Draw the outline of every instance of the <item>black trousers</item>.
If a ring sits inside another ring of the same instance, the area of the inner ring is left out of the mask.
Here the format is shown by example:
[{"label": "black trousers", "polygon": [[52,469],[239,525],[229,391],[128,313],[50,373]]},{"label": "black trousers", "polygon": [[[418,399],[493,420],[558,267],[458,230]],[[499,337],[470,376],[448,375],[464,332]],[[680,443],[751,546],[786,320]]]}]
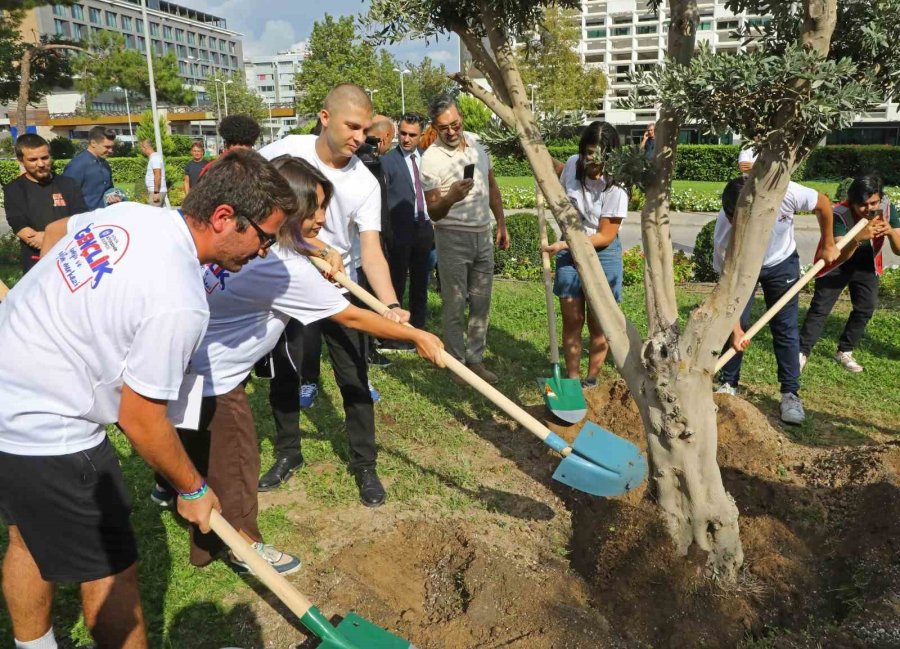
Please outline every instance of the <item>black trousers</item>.
[{"label": "black trousers", "polygon": [[408,308],[410,312],[410,325],[420,329],[424,328],[427,317],[427,292],[431,268],[431,254],[434,242],[434,232],[431,222],[413,224],[412,240],[407,243],[397,243],[396,240],[388,244],[388,260],[393,287],[401,304],[403,304],[406,291],[407,278],[409,281],[409,293]]},{"label": "black trousers", "polygon": [[334,375],[342,396],[349,442],[351,470],[375,467],[377,456],[375,429],[374,405],[369,391],[364,336],[327,318],[309,327],[292,320],[273,352],[275,376],[270,385],[270,400],[276,429],[275,456],[295,454],[300,451],[301,435],[299,423],[299,405],[298,394],[300,383],[298,369],[304,366],[303,354],[308,344],[307,337],[311,336],[318,340],[323,337],[328,348]]},{"label": "black trousers", "polygon": [[874,266],[852,264],[852,257],[849,261],[828,274],[816,280],[814,294],[800,334],[800,351],[807,356],[821,335],[827,319],[840,295],[845,288],[849,287],[852,309],[839,339],[837,349],[841,352],[851,351],[855,348],[862,336],[869,321],[878,305],[879,277],[874,271]]}]

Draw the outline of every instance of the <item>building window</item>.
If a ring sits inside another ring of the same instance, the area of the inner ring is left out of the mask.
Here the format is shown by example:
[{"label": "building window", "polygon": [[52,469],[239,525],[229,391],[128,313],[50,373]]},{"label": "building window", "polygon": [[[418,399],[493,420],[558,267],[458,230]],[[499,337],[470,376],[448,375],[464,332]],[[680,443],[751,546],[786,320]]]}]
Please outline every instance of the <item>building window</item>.
[{"label": "building window", "polygon": [[116,28],[117,30],[118,26],[117,14],[112,12],[106,11],[105,16],[106,20],[105,23],[107,27]]},{"label": "building window", "polygon": [[587,30],[587,39],[601,38],[605,38],[607,33],[605,28],[601,29],[591,29]]},{"label": "building window", "polygon": [[200,65],[197,63],[192,63],[191,66],[191,72],[194,77],[195,77],[199,76],[200,70]]},{"label": "building window", "polygon": [[74,4],[76,5],[72,5],[72,18],[79,20],[84,20],[83,6],[78,4]]},{"label": "building window", "polygon": [[198,52],[196,48],[192,47],[190,47],[189,49],[188,47],[189,55],[190,56],[194,58],[198,58]]},{"label": "building window", "polygon": [[209,45],[210,49],[215,49],[216,45],[216,41],[217,42],[215,37],[210,36],[209,39]]},{"label": "building window", "polygon": [[63,17],[67,17],[67,11],[65,5],[53,5],[53,14],[57,16]]},{"label": "building window", "polygon": [[207,47],[207,36],[200,33],[199,38],[199,45],[202,49]]},{"label": "building window", "polygon": [[657,34],[657,29],[656,25],[638,25],[637,30],[638,35],[652,34]]},{"label": "building window", "polygon": [[219,65],[220,63],[219,55],[216,51],[211,53],[212,57],[212,60],[214,64]]},{"label": "building window", "polygon": [[136,31],[140,33],[143,33],[144,28],[144,24],[142,19],[136,19],[135,23],[136,27]]},{"label": "building window", "polygon": [[72,23],[72,30],[73,38],[77,40],[81,40],[85,35],[85,27],[76,23]]},{"label": "building window", "polygon": [[96,27],[91,27],[90,29],[92,37],[93,36],[95,36],[99,34],[102,30],[100,28]]},{"label": "building window", "polygon": [[121,23],[122,29],[128,31],[132,31],[133,25],[133,20],[131,16],[122,15],[121,19]]},{"label": "building window", "polygon": [[209,69],[210,69],[208,65],[202,65],[201,68],[201,76],[205,78],[209,76]]},{"label": "building window", "polygon": [[177,45],[176,52],[177,50],[177,56],[180,58],[186,58],[187,56],[187,51],[184,45]]},{"label": "building window", "polygon": [[162,43],[161,41],[153,39],[152,42],[152,47],[156,54],[161,56],[163,54]]},{"label": "building window", "polygon": [[179,72],[182,76],[187,74],[187,64],[183,61],[179,61],[178,64],[179,68]]},{"label": "building window", "polygon": [[220,39],[218,44],[220,52],[225,53],[226,51],[226,41]]},{"label": "building window", "polygon": [[238,67],[237,59],[236,56],[231,56],[231,67],[236,68]]},{"label": "building window", "polygon": [[175,32],[175,38],[176,42],[183,43],[184,41],[185,35],[185,31],[182,29],[176,29]]},{"label": "building window", "polygon": [[142,51],[143,53],[146,49],[146,41],[144,37],[142,36],[138,36],[137,40],[138,46],[138,50]]},{"label": "building window", "polygon": [[173,53],[175,52],[175,48],[174,44],[170,43],[165,43],[166,53]]},{"label": "building window", "polygon": [[712,21],[701,21],[699,24],[699,31],[708,31],[712,29]]},{"label": "building window", "polygon": [[199,54],[200,54],[199,58],[203,61],[209,61],[209,54],[207,50],[200,50]]},{"label": "building window", "polygon": [[235,54],[236,50],[236,46],[234,41],[229,41],[228,46],[229,50],[229,54]]},{"label": "building window", "polygon": [[719,20],[716,27],[720,30],[736,30],[739,25],[739,20]]},{"label": "building window", "polygon": [[101,14],[100,10],[92,7],[89,7],[89,18],[91,23],[96,24],[100,24],[101,20]]},{"label": "building window", "polygon": [[158,37],[159,35],[159,24],[150,22],[150,32],[151,36],[155,36]]},{"label": "building window", "polygon": [[188,32],[187,37],[187,41],[189,45],[195,45],[196,43],[196,34],[193,32]]},{"label": "building window", "polygon": [[172,40],[172,27],[164,24],[163,29],[163,35],[164,39],[168,40]]},{"label": "building window", "polygon": [[57,19],[54,20],[55,30],[55,34],[58,36],[70,36],[70,26],[68,22]]},{"label": "building window", "polygon": [[613,27],[613,36],[626,36],[631,34],[631,26],[627,26],[623,27]]}]

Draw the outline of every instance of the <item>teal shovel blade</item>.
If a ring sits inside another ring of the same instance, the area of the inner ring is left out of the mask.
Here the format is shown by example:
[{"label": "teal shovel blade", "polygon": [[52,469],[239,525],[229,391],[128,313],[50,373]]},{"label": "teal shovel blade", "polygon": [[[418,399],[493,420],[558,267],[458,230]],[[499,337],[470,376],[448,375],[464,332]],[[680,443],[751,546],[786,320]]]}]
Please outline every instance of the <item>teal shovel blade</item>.
[{"label": "teal shovel blade", "polygon": [[[410,642],[383,629],[354,613],[350,612],[337,626],[337,631],[359,649],[417,649]],[[329,647],[323,643],[321,647]]]},{"label": "teal shovel blade", "polygon": [[593,495],[606,497],[622,495],[638,486],[646,479],[648,468],[646,459],[634,444],[591,422],[586,422],[572,445],[573,452],[565,456],[553,475],[554,479],[573,488]]}]

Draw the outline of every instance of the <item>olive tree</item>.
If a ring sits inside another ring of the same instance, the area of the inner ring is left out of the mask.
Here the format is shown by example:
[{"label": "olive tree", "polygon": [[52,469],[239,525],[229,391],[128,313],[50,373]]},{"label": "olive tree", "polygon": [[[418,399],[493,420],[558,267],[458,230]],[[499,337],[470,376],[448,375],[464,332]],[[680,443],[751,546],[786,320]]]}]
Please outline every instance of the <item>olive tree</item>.
[{"label": "olive tree", "polygon": [[[771,229],[792,172],[827,131],[848,125],[856,113],[877,104],[895,79],[897,54],[888,47],[900,0],[853,1],[813,0],[780,3],[763,0],[729,0],[729,9],[773,16],[764,29],[743,36],[753,47],[733,55],[715,54],[695,43],[699,17],[696,0],[650,1],[651,8],[668,12],[669,23],[667,63],[641,79],[632,102],[651,102],[661,110],[656,130],[656,153],[648,168],[637,172],[647,193],[641,221],[648,334],[644,339],[618,306],[580,221],[554,171],[553,162],[540,136],[516,60],[515,42],[529,39],[548,5],[579,8],[579,0],[373,0],[365,21],[373,34],[389,41],[456,32],[491,87],[485,90],[462,71],[454,77],[462,89],[483,101],[518,137],[541,190],[567,240],[584,285],[586,298],[605,331],[615,364],[639,408],[648,438],[652,487],[676,549],[685,555],[693,545],[706,554],[708,573],[726,581],[735,579],[743,560],[736,503],[724,487],[717,461],[716,408],[711,394],[715,363],[756,282]],[[729,129],[750,139],[758,137],[758,158],[737,204],[733,235],[720,281],[708,298],[681,323],[677,309],[669,216],[672,180],[680,126],[688,120],[708,124],[715,130]]]}]

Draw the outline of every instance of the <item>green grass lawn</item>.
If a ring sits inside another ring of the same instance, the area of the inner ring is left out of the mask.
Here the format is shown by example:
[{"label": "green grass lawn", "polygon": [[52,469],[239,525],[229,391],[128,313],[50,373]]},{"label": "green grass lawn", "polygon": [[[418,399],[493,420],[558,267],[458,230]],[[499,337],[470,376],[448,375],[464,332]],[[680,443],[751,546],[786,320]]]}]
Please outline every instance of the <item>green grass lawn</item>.
[{"label": "green grass lawn", "polygon": [[[461,395],[445,371],[434,369],[414,356],[395,356],[392,368],[372,371],[372,380],[384,397],[376,407],[380,453],[379,471],[389,487],[389,499],[402,511],[415,512],[424,508],[449,514],[486,508],[478,494],[483,477],[468,459],[482,427],[494,420],[507,421],[472,390]],[[258,597],[246,582],[219,561],[201,571],[189,567],[187,535],[175,517],[149,502],[152,474],[120,433],[111,435],[120,454],[134,504],[133,521],[141,551],[141,585],[153,648],[180,649],[191,647],[254,646],[250,629],[259,623],[251,607]],[[830,360],[849,305],[843,301],[831,318],[803,376],[803,394],[809,419],[805,425],[784,430],[793,440],[810,445],[864,442],[876,432],[900,438],[900,405],[893,393],[900,346],[900,310],[883,307],[877,312],[856,355],[867,371],[851,376]],[[301,415],[307,466],[293,479],[290,488],[303,498],[304,507],[270,506],[261,513],[261,527],[269,542],[298,553],[310,563],[327,556],[326,539],[315,538],[310,522],[341,508],[356,508],[356,489],[345,467],[347,449],[339,394],[327,366],[317,406]],[[546,321],[541,283],[495,282],[487,362],[501,377],[499,389],[517,402],[538,407],[542,400],[533,380],[548,372]],[[745,395],[775,421],[778,394],[775,362],[767,329],[754,340],[744,366]],[[89,639],[79,613],[76,588],[65,585],[56,596],[55,623],[58,636],[71,637],[78,646]],[[272,460],[273,422],[267,405],[267,382],[254,380],[248,385],[261,441],[264,470]],[[641,287],[625,288],[623,308],[642,330],[646,321]],[[704,297],[698,291],[680,290],[679,301],[683,316]],[[440,297],[429,294],[430,328],[440,330]],[[9,639],[12,632],[4,609],[0,609],[0,638]],[[506,477],[512,484],[529,479],[515,470]],[[521,445],[540,447],[523,432]],[[13,280],[10,268],[0,268],[0,277]],[[0,526],[0,548],[5,544],[5,532]],[[757,300],[755,318],[764,310]],[[607,364],[606,377],[615,376]]]}]

